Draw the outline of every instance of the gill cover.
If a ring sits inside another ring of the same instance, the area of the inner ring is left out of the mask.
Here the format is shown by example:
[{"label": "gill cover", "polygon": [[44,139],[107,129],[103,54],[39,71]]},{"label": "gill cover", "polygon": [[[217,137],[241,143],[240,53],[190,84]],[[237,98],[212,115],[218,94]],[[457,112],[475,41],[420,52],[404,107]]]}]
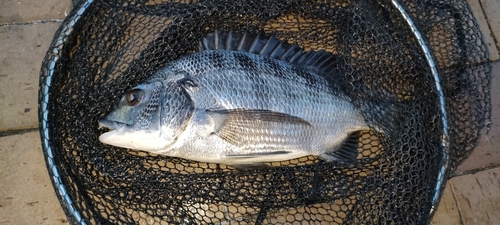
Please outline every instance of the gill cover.
[{"label": "gill cover", "polygon": [[190,121],[195,108],[194,103],[191,98],[188,92],[184,88],[180,81],[173,81],[165,84],[166,89],[162,104],[161,121],[162,136],[164,139],[169,141],[168,145],[164,146],[163,150],[167,150],[168,146],[172,145],[176,141],[178,137],[186,128]]}]

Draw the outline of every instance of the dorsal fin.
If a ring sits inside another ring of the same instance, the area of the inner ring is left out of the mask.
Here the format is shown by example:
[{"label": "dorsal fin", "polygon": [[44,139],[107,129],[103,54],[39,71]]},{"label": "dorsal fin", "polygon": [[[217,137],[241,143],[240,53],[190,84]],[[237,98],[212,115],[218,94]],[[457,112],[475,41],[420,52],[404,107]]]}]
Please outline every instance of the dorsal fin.
[{"label": "dorsal fin", "polygon": [[293,64],[309,67],[321,73],[330,71],[336,67],[336,57],[332,54],[323,50],[317,51],[308,51],[306,52],[296,44],[290,44],[285,41],[281,41],[274,36],[268,37],[262,30],[258,33],[248,32],[248,31],[241,35],[236,33],[217,30],[213,33],[208,35],[200,41],[198,48],[199,51],[212,50],[230,50],[247,52],[286,61]]}]

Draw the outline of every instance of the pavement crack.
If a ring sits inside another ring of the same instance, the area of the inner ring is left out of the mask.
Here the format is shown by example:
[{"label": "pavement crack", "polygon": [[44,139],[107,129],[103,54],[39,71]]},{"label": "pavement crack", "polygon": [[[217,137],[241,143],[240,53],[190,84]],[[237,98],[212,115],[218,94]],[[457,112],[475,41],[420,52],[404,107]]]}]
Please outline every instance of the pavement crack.
[{"label": "pavement crack", "polygon": [[38,126],[35,126],[31,127],[27,127],[19,128],[4,130],[0,130],[0,137],[3,137],[13,135],[24,134],[29,132],[38,131]]},{"label": "pavement crack", "polygon": [[[497,39],[493,33],[492,27],[488,19],[488,16],[485,10],[484,9],[483,3],[482,1],[478,1],[482,12],[486,20],[486,24],[488,25],[488,29],[490,30],[490,34],[489,34],[492,38],[494,42],[495,46],[497,49],[497,51],[500,51],[500,44],[498,39],[497,41]],[[482,34],[485,35],[487,34]]]},{"label": "pavement crack", "polygon": [[0,27],[9,26],[29,25],[37,24],[54,23],[60,23],[64,20],[62,19],[50,19],[48,20],[39,20],[27,22],[16,22],[0,23]]},{"label": "pavement crack", "polygon": [[480,172],[487,170],[492,169],[499,167],[500,167],[500,164],[492,163],[488,164],[490,165],[480,167],[480,168],[463,171],[459,173],[453,173],[449,178],[449,179],[460,176],[468,175],[472,175],[477,173]]},{"label": "pavement crack", "polygon": [[464,220],[463,221],[461,210],[457,200],[457,198],[453,188],[453,185],[450,185],[450,189],[453,197],[454,203],[455,201],[455,206],[456,206],[459,217],[460,223],[460,225],[465,225]]},{"label": "pavement crack", "polygon": [[36,204],[40,202],[38,201],[33,201],[35,202],[29,202],[25,204],[27,205],[34,206]]}]

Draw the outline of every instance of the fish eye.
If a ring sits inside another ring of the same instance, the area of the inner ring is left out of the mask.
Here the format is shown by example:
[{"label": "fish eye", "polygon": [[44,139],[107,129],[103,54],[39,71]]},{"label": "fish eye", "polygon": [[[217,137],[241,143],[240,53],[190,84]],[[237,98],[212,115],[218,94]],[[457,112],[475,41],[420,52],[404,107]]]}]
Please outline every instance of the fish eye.
[{"label": "fish eye", "polygon": [[144,96],[144,92],[142,90],[138,89],[134,89],[126,93],[126,98],[125,98],[127,105],[131,106],[135,106],[136,105],[142,100]]}]

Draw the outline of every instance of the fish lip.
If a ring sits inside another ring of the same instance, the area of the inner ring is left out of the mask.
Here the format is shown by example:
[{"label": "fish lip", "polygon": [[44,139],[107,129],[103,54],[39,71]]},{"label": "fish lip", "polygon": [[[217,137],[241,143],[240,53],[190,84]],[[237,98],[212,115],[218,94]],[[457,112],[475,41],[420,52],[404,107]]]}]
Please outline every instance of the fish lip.
[{"label": "fish lip", "polygon": [[98,122],[100,126],[115,130],[119,130],[122,129],[127,126],[127,124],[118,122],[105,119],[100,119]]}]

